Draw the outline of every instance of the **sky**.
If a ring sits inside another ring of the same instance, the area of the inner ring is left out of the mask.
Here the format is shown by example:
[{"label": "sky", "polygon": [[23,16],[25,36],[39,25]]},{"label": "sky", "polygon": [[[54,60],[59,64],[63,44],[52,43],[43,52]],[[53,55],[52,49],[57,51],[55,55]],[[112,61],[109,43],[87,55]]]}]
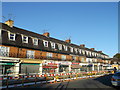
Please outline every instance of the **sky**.
[{"label": "sky", "polygon": [[71,38],[72,43],[77,44],[77,45],[84,44],[88,48],[95,48],[95,50],[99,51],[103,51],[103,52],[111,57],[118,52],[118,3],[116,2],[2,2],[2,14],[5,18],[2,19],[2,22],[4,22],[10,18],[14,20],[14,26],[28,30],[34,32],[41,34],[45,31],[49,32],[51,37],[56,38],[61,40],[65,40],[69,38]]}]

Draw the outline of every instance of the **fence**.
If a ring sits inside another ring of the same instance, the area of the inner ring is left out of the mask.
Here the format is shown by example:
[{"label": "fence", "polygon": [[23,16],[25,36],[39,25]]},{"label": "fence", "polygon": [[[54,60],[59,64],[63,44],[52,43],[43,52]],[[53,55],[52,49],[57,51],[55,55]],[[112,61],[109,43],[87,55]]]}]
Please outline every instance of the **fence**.
[{"label": "fence", "polygon": [[89,72],[73,73],[67,73],[51,74],[33,74],[27,75],[23,74],[13,75],[4,75],[2,76],[1,74],[0,80],[2,83],[2,87],[0,87],[1,88],[6,88],[17,87],[21,86],[20,87],[22,86],[23,87],[27,85],[33,85],[47,83],[61,82],[69,80],[82,79],[91,78],[104,75],[104,74],[108,74],[108,72],[106,71],[102,71],[96,72],[98,71],[91,71],[93,72]]}]

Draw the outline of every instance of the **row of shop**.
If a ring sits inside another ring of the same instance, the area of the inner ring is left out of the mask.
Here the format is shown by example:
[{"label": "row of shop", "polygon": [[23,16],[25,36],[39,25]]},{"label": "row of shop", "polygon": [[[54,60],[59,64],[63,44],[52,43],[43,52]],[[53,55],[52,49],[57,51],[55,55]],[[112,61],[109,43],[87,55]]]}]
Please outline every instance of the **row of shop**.
[{"label": "row of shop", "polygon": [[0,67],[1,74],[21,74],[25,73],[23,74],[38,73],[42,74],[47,73],[57,73],[55,74],[60,73],[75,72],[80,72],[95,71],[99,71],[104,70],[109,67],[111,66],[107,64],[95,63],[75,63],[68,61],[56,61],[50,60],[30,59],[18,58],[14,58],[0,57],[0,63],[1,69]]}]

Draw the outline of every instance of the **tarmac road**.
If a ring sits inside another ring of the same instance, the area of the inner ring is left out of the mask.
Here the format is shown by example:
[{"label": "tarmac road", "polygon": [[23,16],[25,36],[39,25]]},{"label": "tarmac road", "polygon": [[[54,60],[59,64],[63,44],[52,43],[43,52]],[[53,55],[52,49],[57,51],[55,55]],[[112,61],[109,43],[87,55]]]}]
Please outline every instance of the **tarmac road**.
[{"label": "tarmac road", "polygon": [[45,89],[51,90],[49,89],[53,90],[51,89],[58,90],[69,90],[70,89],[75,90],[84,89],[88,89],[86,90],[96,88],[98,90],[104,89],[107,90],[105,89],[112,90],[120,90],[120,87],[113,87],[110,81],[112,75],[108,75],[104,76],[95,78],[83,79],[73,80],[62,82],[53,83],[51,84],[39,85],[27,87],[24,88],[34,88],[39,89],[37,88],[42,89],[44,90]]}]

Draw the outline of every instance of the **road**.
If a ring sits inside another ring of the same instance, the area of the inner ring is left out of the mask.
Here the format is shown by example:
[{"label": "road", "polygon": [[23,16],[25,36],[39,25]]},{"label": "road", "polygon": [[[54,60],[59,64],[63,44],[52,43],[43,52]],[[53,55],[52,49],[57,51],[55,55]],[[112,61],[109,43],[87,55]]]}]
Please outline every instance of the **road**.
[{"label": "road", "polygon": [[45,89],[46,88],[50,90],[50,89],[53,90],[51,89],[60,90],[69,90],[71,87],[73,90],[77,90],[81,88],[87,89],[96,88],[98,89],[96,90],[105,89],[116,90],[120,90],[120,87],[113,87],[110,81],[112,75],[108,75],[104,76],[95,78],[84,79],[72,80],[64,82],[59,82],[50,84],[40,85],[39,85],[27,87],[24,88],[34,88],[38,89],[36,88]]}]

